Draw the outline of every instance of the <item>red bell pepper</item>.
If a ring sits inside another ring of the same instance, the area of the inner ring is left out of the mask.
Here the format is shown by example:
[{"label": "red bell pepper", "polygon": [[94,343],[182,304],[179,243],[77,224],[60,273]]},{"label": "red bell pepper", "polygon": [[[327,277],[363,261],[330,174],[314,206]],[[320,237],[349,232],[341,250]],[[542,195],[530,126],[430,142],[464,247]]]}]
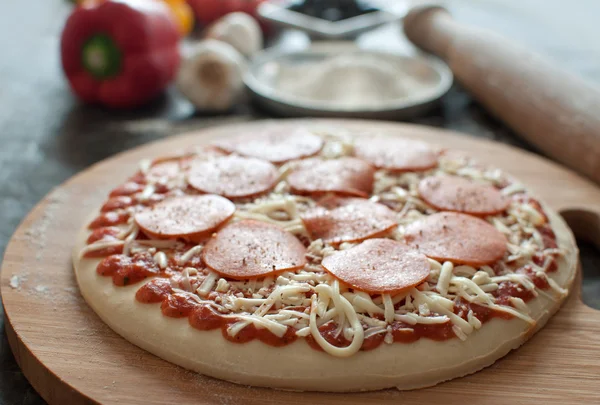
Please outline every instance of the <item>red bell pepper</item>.
[{"label": "red bell pepper", "polygon": [[151,100],[161,93],[175,76],[180,62],[179,43],[180,35],[177,24],[168,7],[162,2],[151,0],[110,0],[101,2],[85,2],[76,8],[66,22],[61,39],[61,52],[63,69],[74,92],[85,101],[117,108],[126,108],[138,106]]}]

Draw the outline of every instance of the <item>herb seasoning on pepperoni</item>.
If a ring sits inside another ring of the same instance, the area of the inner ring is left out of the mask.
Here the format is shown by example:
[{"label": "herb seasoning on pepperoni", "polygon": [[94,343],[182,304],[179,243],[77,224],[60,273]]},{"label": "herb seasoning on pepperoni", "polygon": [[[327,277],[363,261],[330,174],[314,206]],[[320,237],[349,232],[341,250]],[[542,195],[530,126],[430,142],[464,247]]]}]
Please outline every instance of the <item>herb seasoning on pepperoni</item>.
[{"label": "herb seasoning on pepperoni", "polygon": [[235,205],[230,201],[222,197],[214,195],[190,195],[170,198],[159,203],[150,208],[140,212],[135,216],[135,220],[139,227],[147,234],[156,238],[181,238],[193,241],[198,241],[207,236],[219,226],[230,218],[235,213]]},{"label": "herb seasoning on pepperoni", "polygon": [[323,267],[337,278],[358,290],[370,293],[396,293],[421,283],[428,277],[430,270],[430,265],[425,255],[416,251],[405,244],[388,239],[371,239],[347,250],[337,252],[324,258],[322,262]]},{"label": "herb seasoning on pepperoni", "polygon": [[451,261],[455,263],[476,266],[491,264],[502,258],[507,250],[507,241],[504,235],[486,221],[469,215],[449,212],[443,212],[431,215],[408,225],[405,232],[405,239],[408,244],[414,247],[429,257],[439,261]]},{"label": "herb seasoning on pepperoni", "polygon": [[395,213],[387,207],[381,204],[358,198],[343,198],[332,196],[324,199],[319,202],[321,206],[314,209],[302,216],[302,220],[312,239],[322,239],[325,243],[336,244],[344,242],[358,242],[368,238],[383,236],[396,226]]},{"label": "herb seasoning on pepperoni", "polygon": [[429,145],[423,142],[408,139],[380,136],[372,138],[366,137],[358,139],[355,143],[355,156],[368,162],[380,169],[385,169],[393,171],[422,171],[430,169],[437,165],[438,157]]},{"label": "herb seasoning on pepperoni", "polygon": [[234,156],[225,156],[208,161],[196,162],[189,168],[188,183],[194,188],[202,192],[216,194],[231,198],[242,198],[260,195],[272,189],[277,182],[279,174],[277,168],[270,163],[259,159]]},{"label": "herb seasoning on pepperoni", "polygon": [[283,163],[292,160],[312,156],[319,152],[323,145],[323,140],[318,136],[306,129],[300,128],[284,128],[257,134],[246,134],[214,142],[216,146],[230,153],[236,153],[240,155],[262,159],[275,163]]},{"label": "herb seasoning on pepperoni", "polygon": [[343,158],[328,160],[318,158],[308,159],[304,161],[289,175],[287,179],[293,193],[304,195],[321,194],[332,192],[341,195],[363,197],[368,197],[372,191],[373,187],[375,169],[370,165],[362,160],[350,157],[343,157]]},{"label": "herb seasoning on pepperoni", "polygon": [[432,206],[439,210],[462,212],[463,213],[482,216],[489,215],[494,215],[502,212],[509,206],[509,199],[505,198],[498,189],[490,185],[480,183],[464,178],[456,176],[430,176],[421,180],[418,186],[418,190],[421,197]]},{"label": "herb seasoning on pepperoni", "polygon": [[235,279],[243,279],[260,277],[277,272],[298,269],[306,264],[305,254],[307,248],[293,235],[277,226],[252,220],[244,220],[229,225],[218,232],[205,246],[202,252],[202,257],[206,265],[220,274]]}]

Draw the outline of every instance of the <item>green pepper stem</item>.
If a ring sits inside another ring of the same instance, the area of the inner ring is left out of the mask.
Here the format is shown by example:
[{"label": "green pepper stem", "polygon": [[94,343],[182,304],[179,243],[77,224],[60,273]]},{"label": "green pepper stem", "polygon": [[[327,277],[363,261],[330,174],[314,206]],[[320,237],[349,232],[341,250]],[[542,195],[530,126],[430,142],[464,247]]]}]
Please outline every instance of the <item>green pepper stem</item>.
[{"label": "green pepper stem", "polygon": [[94,77],[101,80],[111,78],[120,74],[122,61],[121,52],[117,45],[111,37],[105,34],[96,34],[88,39],[83,45],[81,55],[83,67]]}]

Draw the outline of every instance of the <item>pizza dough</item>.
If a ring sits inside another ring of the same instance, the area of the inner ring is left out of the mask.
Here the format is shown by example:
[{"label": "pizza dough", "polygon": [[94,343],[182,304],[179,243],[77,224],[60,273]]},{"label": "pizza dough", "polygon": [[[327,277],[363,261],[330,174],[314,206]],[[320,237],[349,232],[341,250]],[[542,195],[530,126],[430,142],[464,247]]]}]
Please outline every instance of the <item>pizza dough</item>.
[{"label": "pizza dough", "polygon": [[[101,209],[85,223],[72,254],[81,294],[104,322],[129,341],[173,363],[210,376],[242,384],[284,389],[342,392],[390,388],[409,389],[426,387],[482,369],[525,342],[560,307],[575,277],[577,254],[573,236],[562,219],[507,175],[418,142],[380,138],[367,150],[360,150],[366,139],[362,134],[357,142],[331,134],[318,134],[323,141],[292,139],[302,161],[295,160],[294,149],[282,144],[283,134],[260,141],[254,133],[252,147],[241,145],[242,136],[216,146],[233,153],[228,159],[203,151],[172,162],[156,161],[113,190]],[[459,184],[475,184],[468,193],[453,193],[448,185],[428,198],[424,187],[432,176],[457,176]],[[257,169],[249,174],[252,187],[239,183],[240,194],[233,185],[241,179],[221,173],[248,162]],[[189,221],[169,223],[173,211],[171,201],[184,201]],[[208,217],[194,217],[193,209],[204,206],[206,197],[222,207]],[[223,185],[196,168],[213,166],[217,177],[232,181]],[[199,192],[198,178],[221,197],[211,197]],[[487,197],[474,204],[463,197],[472,194]],[[399,157],[389,150],[394,145],[404,145]],[[333,180],[328,183],[312,172]],[[222,199],[228,197],[236,210]],[[155,222],[162,215],[167,221]]]}]

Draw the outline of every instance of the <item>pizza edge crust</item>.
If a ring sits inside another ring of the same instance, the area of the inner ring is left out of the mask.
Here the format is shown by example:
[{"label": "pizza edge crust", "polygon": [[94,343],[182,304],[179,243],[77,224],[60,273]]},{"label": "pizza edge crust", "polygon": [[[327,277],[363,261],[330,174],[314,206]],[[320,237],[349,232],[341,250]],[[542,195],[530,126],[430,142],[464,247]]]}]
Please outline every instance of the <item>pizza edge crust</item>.
[{"label": "pizza edge crust", "polygon": [[[340,358],[312,349],[303,338],[285,347],[271,347],[257,340],[242,344],[232,343],[223,338],[220,330],[198,331],[189,325],[187,318],[177,319],[162,315],[159,304],[143,304],[135,301],[135,293],[142,283],[126,287],[114,287],[111,278],[98,275],[95,270],[100,259],[79,259],[79,252],[84,247],[89,231],[84,227],[77,238],[73,253],[73,263],[77,280],[82,296],[95,313],[114,331],[133,344],[167,361],[208,376],[244,385],[301,391],[345,392],[370,391],[396,387],[402,390],[422,388],[479,371],[523,344],[545,325],[548,320],[560,307],[566,297],[550,300],[541,294],[527,303],[536,324],[532,326],[517,318],[506,320],[494,318],[468,337],[464,342],[457,338],[439,342],[423,338],[413,343],[382,344],[375,350],[357,353],[349,358]],[[574,237],[564,220],[542,202],[560,247],[566,253],[558,261],[558,270],[549,276],[560,286],[570,291],[577,272],[578,252]]]}]

